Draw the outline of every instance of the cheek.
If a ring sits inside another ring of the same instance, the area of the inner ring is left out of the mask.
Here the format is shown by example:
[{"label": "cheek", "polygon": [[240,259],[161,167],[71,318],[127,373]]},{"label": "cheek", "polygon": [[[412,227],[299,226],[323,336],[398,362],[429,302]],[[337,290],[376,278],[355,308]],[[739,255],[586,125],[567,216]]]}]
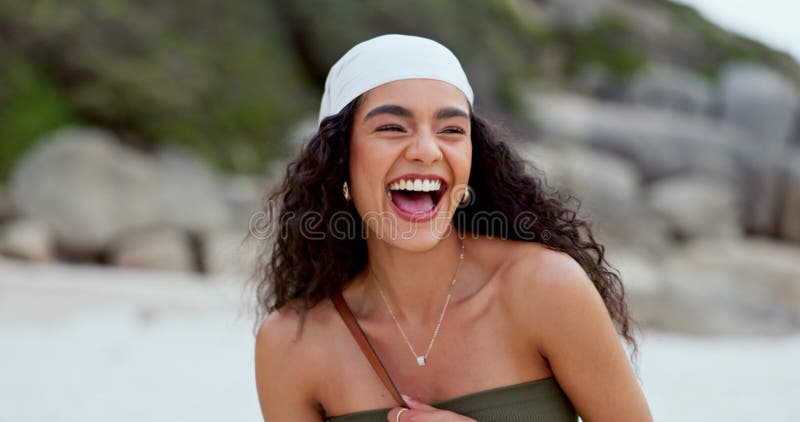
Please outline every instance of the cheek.
[{"label": "cheek", "polygon": [[383,189],[382,181],[387,170],[385,160],[380,159],[382,154],[377,148],[365,148],[362,146],[355,145],[351,148],[349,169],[351,188],[359,198],[361,203],[366,198],[376,192]]},{"label": "cheek", "polygon": [[350,177],[353,182],[359,182],[362,177],[363,177],[364,173],[369,171],[369,166],[372,159],[368,148],[358,139],[354,137],[351,141],[351,144],[349,158],[349,163]]},{"label": "cheek", "polygon": [[453,156],[454,158],[452,163],[456,177],[460,177],[468,178],[471,167],[472,161],[472,151],[471,144],[454,152]]}]

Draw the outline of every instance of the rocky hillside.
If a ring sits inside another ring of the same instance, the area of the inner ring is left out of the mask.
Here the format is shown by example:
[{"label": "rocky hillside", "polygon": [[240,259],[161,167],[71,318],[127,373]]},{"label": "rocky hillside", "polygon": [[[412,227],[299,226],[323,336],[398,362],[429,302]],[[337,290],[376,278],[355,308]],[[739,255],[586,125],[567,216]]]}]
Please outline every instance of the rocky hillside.
[{"label": "rocky hillside", "polygon": [[798,332],[800,324],[800,67],[787,55],[719,29],[688,8],[662,0],[486,0],[385,2],[198,0],[190,3],[120,0],[33,0],[0,3],[0,182],[0,228],[0,255],[35,261],[85,261],[127,267],[248,275],[255,266],[256,249],[270,234],[251,231],[256,242],[241,242],[255,219],[265,218],[259,198],[274,169],[280,171],[285,157],[315,126],[319,97],[326,73],[333,61],[358,41],[385,32],[421,34],[441,40],[461,57],[476,92],[478,112],[503,119],[519,135],[518,150],[542,171],[551,186],[580,200],[579,212],[592,220],[595,237],[607,247],[609,262],[621,272],[636,318],[646,325],[678,331],[709,334],[753,334]]},{"label": "rocky hillside", "polygon": [[621,79],[638,72],[653,60],[669,62],[714,80],[725,63],[737,59],[751,59],[764,63],[796,83],[800,80],[798,65],[788,56],[719,29],[691,9],[663,0],[609,0],[588,2],[577,0],[464,0],[457,3],[427,0],[370,2],[315,0],[296,2],[231,0],[224,2],[202,0],[187,2],[77,0],[73,1],[33,0],[0,3],[0,180],[7,178],[17,157],[53,128],[75,123],[97,126],[113,131],[122,141],[144,151],[165,143],[189,147],[222,169],[261,172],[268,161],[284,153],[284,139],[301,118],[314,116],[325,75],[332,62],[357,41],[390,31],[435,37],[452,48],[463,61],[477,92],[479,110],[526,127],[519,83],[536,80],[603,97],[619,96]]}]

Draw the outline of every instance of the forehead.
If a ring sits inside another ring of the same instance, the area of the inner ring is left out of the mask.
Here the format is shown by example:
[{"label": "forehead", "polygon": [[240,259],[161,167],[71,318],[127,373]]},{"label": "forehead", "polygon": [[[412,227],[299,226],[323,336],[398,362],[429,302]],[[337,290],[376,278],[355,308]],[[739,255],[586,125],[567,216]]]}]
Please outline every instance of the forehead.
[{"label": "forehead", "polygon": [[386,104],[396,104],[412,109],[436,109],[444,107],[459,107],[469,114],[470,109],[468,100],[462,91],[447,82],[430,79],[406,79],[387,83],[371,89],[364,94],[357,115],[362,115],[375,106]]}]

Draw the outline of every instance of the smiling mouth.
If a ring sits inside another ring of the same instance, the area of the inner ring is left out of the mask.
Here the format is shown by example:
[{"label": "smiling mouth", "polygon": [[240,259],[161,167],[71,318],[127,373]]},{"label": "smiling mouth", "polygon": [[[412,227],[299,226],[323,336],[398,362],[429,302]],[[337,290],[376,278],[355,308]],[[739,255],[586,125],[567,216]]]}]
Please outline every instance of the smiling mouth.
[{"label": "smiling mouth", "polygon": [[387,195],[390,201],[398,208],[408,213],[413,214],[425,213],[434,209],[443,197],[447,187],[446,183],[442,180],[438,179],[408,179],[391,183],[387,187]]}]

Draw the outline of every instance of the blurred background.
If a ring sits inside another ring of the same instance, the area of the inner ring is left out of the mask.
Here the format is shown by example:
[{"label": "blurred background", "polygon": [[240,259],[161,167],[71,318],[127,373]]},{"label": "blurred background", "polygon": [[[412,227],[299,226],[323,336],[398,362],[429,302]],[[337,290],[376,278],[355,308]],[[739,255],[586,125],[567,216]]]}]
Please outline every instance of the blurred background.
[{"label": "blurred background", "polygon": [[507,127],[523,155],[546,173],[549,184],[580,199],[581,213],[590,217],[611,264],[621,272],[635,316],[642,323],[639,377],[658,421],[787,420],[800,412],[800,191],[800,31],[789,21],[800,16],[800,7],[793,1],[541,0],[288,1],[0,0],[0,421],[260,421],[252,370],[253,297],[243,285],[254,265],[256,242],[242,242],[265,189],[277,181],[290,158],[314,130],[324,80],[332,63],[353,45],[375,35],[394,32],[432,37],[451,48],[462,61],[476,94],[476,112]]}]

